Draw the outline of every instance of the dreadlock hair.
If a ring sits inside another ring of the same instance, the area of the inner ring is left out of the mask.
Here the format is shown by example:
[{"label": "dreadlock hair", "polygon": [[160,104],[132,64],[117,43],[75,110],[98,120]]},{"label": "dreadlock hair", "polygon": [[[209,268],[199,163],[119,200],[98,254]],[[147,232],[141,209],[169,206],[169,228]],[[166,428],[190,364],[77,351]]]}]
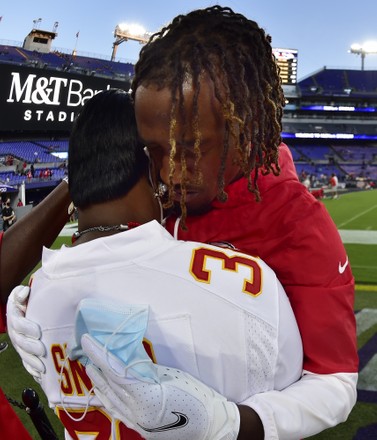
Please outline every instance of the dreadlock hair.
[{"label": "dreadlock hair", "polygon": [[[215,95],[221,106],[225,123],[225,134],[220,169],[218,175],[218,199],[224,201],[228,200],[225,192],[224,171],[231,138],[235,139],[238,156],[234,159],[248,179],[248,189],[260,200],[257,182],[259,170],[264,174],[272,173],[277,175],[281,172],[278,163],[278,147],[281,142],[282,120],[284,99],[278,67],[272,51],[270,36],[253,21],[227,7],[222,7],[217,5],[175,17],[171,23],[152,36],[147,44],[141,50],[139,59],[135,66],[135,76],[131,87],[133,98],[139,85],[147,86],[153,85],[161,89],[170,88],[172,103],[170,121],[170,190],[166,207],[171,203],[173,192],[172,178],[174,173],[174,162],[176,151],[175,128],[178,114],[184,117],[183,86],[184,81],[190,78],[194,92],[193,104],[194,112],[192,127],[195,137],[194,149],[197,165],[200,159],[200,134],[198,128],[198,97],[200,89],[200,81],[203,74],[207,74],[213,83]],[[181,206],[183,220],[185,215],[185,182],[181,181],[182,191]],[[184,148],[180,159],[184,176],[185,166],[185,155]],[[196,170],[197,178],[201,179],[200,172]]]}]

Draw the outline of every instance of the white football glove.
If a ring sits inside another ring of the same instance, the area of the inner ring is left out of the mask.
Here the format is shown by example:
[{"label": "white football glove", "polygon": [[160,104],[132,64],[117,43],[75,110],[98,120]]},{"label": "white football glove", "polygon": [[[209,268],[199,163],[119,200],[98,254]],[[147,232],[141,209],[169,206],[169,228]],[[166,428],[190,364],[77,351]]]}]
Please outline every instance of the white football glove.
[{"label": "white football glove", "polygon": [[45,371],[45,366],[41,358],[47,353],[44,345],[41,340],[41,330],[39,324],[28,319],[25,316],[28,298],[30,291],[29,287],[20,285],[14,288],[8,299],[7,306],[7,331],[13,345],[20,356],[25,369],[29,372],[37,382],[41,383],[41,376]]},{"label": "white football glove", "polygon": [[240,422],[239,412],[236,405],[187,373],[171,368],[155,365],[160,383],[154,383],[138,380],[127,375],[127,365],[88,334],[83,334],[81,341],[83,350],[93,364],[86,365],[86,371],[93,383],[95,392],[111,416],[122,421],[128,427],[136,431],[146,440],[224,440],[236,440],[238,435]]}]

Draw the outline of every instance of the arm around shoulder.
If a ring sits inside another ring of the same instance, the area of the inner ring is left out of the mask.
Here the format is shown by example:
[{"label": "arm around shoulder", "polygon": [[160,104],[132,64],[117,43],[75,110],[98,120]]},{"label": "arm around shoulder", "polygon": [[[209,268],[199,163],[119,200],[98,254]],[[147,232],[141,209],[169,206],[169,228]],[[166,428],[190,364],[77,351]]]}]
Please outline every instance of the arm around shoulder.
[{"label": "arm around shoulder", "polygon": [[301,379],[288,387],[281,391],[273,391],[257,394],[246,400],[243,404],[251,407],[257,412],[263,424],[265,432],[265,438],[271,440],[292,440],[310,437],[326,429],[333,427],[347,419],[356,402],[357,393],[356,389],[358,374],[354,373],[316,374],[305,371]]},{"label": "arm around shoulder", "polygon": [[51,246],[68,219],[68,207],[71,202],[68,190],[68,186],[66,182],[61,182],[45,199],[4,233],[1,248],[0,271],[0,288],[1,302],[5,304],[12,289],[22,281],[41,259],[43,246],[47,247]]}]

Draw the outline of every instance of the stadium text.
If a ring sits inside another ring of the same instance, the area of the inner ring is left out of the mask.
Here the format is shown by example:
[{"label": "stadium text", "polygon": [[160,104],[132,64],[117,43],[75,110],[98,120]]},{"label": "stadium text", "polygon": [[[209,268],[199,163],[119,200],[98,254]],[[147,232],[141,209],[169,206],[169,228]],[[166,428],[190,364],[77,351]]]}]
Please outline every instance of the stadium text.
[{"label": "stadium text", "polygon": [[[89,99],[102,90],[95,90],[88,88],[85,89],[82,81],[75,79],[71,79],[52,76],[50,77],[38,77],[34,74],[29,74],[22,85],[19,72],[12,72],[12,82],[9,96],[6,102],[21,102],[24,104],[30,104],[56,106],[63,104],[67,105],[68,107],[72,106],[76,107],[82,105]],[[65,98],[65,103],[61,102],[63,89],[66,93]],[[106,90],[112,86],[107,85]]]},{"label": "stadium text", "polygon": [[52,122],[56,121],[61,122],[66,121],[73,122],[77,113],[73,112],[74,111],[68,113],[63,111],[56,112],[52,111],[37,110],[33,112],[34,111],[29,109],[24,112],[24,120],[29,121],[33,120],[40,121]]},{"label": "stadium text", "polygon": [[94,75],[86,75],[47,69],[37,69],[29,66],[9,65],[0,65],[0,131],[13,132],[33,131],[40,132],[47,131],[51,132],[68,133],[76,116],[86,102],[96,94],[103,90],[114,88],[129,90],[130,86],[130,81],[111,78],[98,77]]}]

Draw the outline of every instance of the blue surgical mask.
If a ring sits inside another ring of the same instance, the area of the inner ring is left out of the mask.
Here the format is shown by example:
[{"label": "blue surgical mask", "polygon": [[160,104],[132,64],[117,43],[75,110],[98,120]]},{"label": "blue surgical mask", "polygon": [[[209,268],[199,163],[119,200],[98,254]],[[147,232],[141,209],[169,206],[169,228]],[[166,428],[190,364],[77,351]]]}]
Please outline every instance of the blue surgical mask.
[{"label": "blue surgical mask", "polygon": [[103,345],[107,352],[111,353],[124,362],[127,367],[127,375],[134,378],[145,381],[158,382],[154,364],[145,350],[143,344],[143,339],[148,323],[149,305],[136,305],[132,304],[124,305],[112,303],[106,300],[88,298],[80,301],[76,313],[74,340],[69,347],[69,357],[72,359],[78,359],[84,366],[88,364],[89,360],[85,355],[81,346],[81,338],[83,334],[88,333],[101,344]]}]

